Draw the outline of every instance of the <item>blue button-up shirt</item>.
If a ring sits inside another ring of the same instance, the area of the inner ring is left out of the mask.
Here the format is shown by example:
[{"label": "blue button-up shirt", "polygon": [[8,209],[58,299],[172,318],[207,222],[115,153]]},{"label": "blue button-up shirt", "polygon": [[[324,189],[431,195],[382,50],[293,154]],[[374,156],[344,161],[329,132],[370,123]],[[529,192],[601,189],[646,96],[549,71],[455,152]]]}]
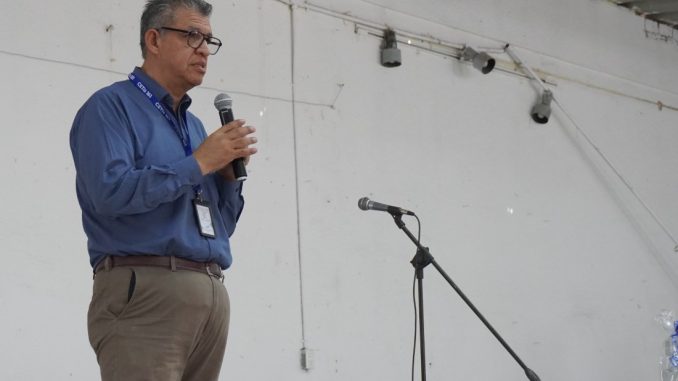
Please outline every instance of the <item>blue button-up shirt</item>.
[{"label": "blue button-up shirt", "polygon": [[[83,227],[88,239],[90,262],[93,267],[107,255],[172,255],[202,262],[214,261],[227,269],[232,262],[229,240],[243,207],[241,191],[242,183],[227,181],[217,174],[203,176],[195,157],[186,155],[177,131],[130,80],[115,83],[96,92],[77,113],[70,134],[70,144],[76,170],[76,190],[82,213]],[[176,120],[188,130],[193,150],[197,148],[207,135],[201,121],[187,110],[192,100],[186,95],[181,101]],[[202,187],[202,198],[210,202],[216,239],[201,237],[193,207],[196,184]],[[137,67],[133,72],[164,106],[169,112],[173,112],[171,95]]]}]

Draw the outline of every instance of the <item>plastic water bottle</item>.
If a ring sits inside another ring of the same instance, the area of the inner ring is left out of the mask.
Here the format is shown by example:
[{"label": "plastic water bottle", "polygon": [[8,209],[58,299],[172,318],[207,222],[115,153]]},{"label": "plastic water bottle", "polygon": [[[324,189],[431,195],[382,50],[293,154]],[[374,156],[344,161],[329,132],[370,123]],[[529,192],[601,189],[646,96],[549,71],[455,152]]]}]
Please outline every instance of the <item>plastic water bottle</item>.
[{"label": "plastic water bottle", "polygon": [[672,311],[664,310],[654,319],[671,335],[664,341],[664,356],[660,359],[661,371],[661,381],[678,381],[678,321],[674,320],[674,315]]}]

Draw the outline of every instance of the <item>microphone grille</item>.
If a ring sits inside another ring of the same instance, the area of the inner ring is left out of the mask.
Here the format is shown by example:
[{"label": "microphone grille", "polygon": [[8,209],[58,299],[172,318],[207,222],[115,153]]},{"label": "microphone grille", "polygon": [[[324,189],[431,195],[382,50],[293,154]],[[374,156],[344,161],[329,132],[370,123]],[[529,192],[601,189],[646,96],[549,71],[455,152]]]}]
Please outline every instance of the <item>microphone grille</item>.
[{"label": "microphone grille", "polygon": [[217,110],[227,110],[232,108],[232,100],[230,96],[228,94],[224,93],[220,93],[215,97],[214,104]]},{"label": "microphone grille", "polygon": [[366,211],[369,210],[369,205],[370,199],[367,197],[363,197],[358,200],[358,204],[359,208]]}]

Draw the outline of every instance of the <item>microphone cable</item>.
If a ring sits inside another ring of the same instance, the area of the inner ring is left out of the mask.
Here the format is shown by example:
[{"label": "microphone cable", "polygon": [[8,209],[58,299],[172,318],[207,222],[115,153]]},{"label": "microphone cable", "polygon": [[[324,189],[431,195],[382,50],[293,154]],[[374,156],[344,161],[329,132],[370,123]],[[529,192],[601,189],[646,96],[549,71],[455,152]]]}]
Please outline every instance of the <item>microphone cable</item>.
[{"label": "microphone cable", "polygon": [[[416,294],[416,268],[415,270],[413,279],[412,290],[412,296],[414,315],[414,334],[412,354],[411,367],[411,380],[414,381],[414,377],[416,356],[417,341],[418,335],[417,336],[418,320],[418,312]],[[418,225],[417,242],[420,243],[421,235],[421,223],[419,218],[415,213],[414,217],[416,218]]]}]

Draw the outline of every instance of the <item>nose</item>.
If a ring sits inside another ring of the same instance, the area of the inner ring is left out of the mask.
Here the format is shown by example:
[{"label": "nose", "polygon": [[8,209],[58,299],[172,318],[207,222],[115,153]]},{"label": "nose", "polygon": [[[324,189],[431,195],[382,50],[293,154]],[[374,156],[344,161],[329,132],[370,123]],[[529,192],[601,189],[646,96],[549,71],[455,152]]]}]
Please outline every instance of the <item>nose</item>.
[{"label": "nose", "polygon": [[199,47],[197,48],[195,48],[196,53],[200,54],[204,56],[209,56],[210,54],[209,48],[206,40],[204,38],[203,40]]}]

